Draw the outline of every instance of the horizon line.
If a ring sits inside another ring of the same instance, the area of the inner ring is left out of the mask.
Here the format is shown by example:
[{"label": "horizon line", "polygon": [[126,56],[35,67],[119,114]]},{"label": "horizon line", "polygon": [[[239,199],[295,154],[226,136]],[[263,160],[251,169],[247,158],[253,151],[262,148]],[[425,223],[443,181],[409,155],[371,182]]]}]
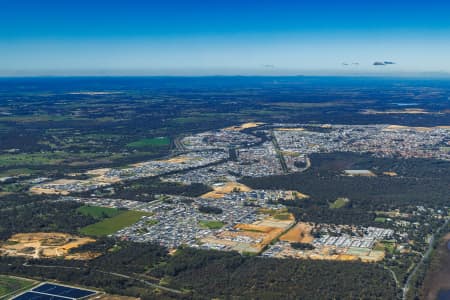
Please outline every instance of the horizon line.
[{"label": "horizon line", "polygon": [[313,74],[231,74],[154,74],[85,74],[21,74],[16,75],[8,74],[0,75],[0,79],[41,78],[201,78],[226,77],[230,78],[235,77],[249,77],[273,78],[316,77],[327,77],[358,78],[429,78],[431,79],[446,78],[450,79],[450,72],[398,72],[394,73],[347,73]]}]

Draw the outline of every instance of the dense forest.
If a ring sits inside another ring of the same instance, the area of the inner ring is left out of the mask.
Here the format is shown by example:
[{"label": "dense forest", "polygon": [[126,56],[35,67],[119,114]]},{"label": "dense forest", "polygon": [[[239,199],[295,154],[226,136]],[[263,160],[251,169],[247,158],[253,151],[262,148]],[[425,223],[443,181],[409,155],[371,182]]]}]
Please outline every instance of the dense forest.
[{"label": "dense forest", "polygon": [[[150,177],[152,178],[146,178],[114,184],[110,187],[97,189],[95,193],[99,196],[104,196],[110,198],[115,198],[133,200],[145,202],[155,201],[155,196],[163,194],[178,195],[193,197],[196,197],[211,191],[211,187],[200,183],[184,184],[173,182],[166,182],[162,181],[158,178]],[[93,193],[89,191],[88,192],[75,194],[81,196],[89,196]],[[110,193],[112,187],[115,193]]]},{"label": "dense forest", "polygon": [[[175,255],[169,256],[164,248],[148,244],[137,244],[125,242],[117,242],[113,251],[88,263],[59,260],[31,260],[25,265],[18,258],[0,258],[0,273],[19,274],[36,278],[49,278],[96,287],[101,287],[111,293],[139,296],[143,299],[201,299],[222,298],[245,299],[298,299],[298,295],[302,295],[302,299],[394,299],[397,295],[397,289],[390,273],[378,265],[355,262],[341,262],[296,260],[292,259],[284,260],[242,256],[237,253],[199,250],[187,248],[179,249]],[[144,285],[135,279],[145,279],[156,284],[161,283],[182,292],[181,294],[159,291]],[[109,247],[114,244],[111,240],[102,240],[92,247]],[[114,276],[110,271],[117,273],[128,275],[134,279]],[[384,283],[381,289],[380,282]]]},{"label": "dense forest", "polygon": [[[367,154],[341,153],[311,155],[312,167],[304,173],[297,173],[285,175],[256,178],[244,178],[241,182],[253,188],[260,189],[274,189],[297,190],[312,197],[308,199],[292,201],[282,201],[301,220],[324,223],[351,224],[372,225],[375,217],[374,211],[388,211],[393,209],[400,208],[407,211],[409,207],[419,205],[440,208],[448,206],[448,199],[450,179],[450,162],[422,159],[377,158]],[[370,169],[378,176],[374,177],[357,176],[353,177],[343,175],[344,169]],[[330,208],[330,204],[340,197],[344,197],[350,200],[349,204],[342,208],[336,209]],[[398,174],[395,178],[382,174],[387,171],[392,171]]]},{"label": "dense forest", "polygon": [[78,229],[87,225],[95,223],[97,220],[92,217],[81,214],[76,209],[82,205],[74,202],[59,202],[40,201],[36,202],[30,202],[25,204],[17,205],[6,208],[0,209],[0,240],[8,239],[13,233],[32,232],[50,232],[55,231],[73,233],[78,233]]}]

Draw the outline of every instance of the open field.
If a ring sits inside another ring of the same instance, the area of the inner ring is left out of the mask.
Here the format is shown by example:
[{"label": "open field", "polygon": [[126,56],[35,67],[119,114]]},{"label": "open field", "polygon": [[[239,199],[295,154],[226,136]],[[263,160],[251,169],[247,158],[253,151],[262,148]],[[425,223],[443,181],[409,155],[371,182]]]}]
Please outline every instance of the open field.
[{"label": "open field", "polygon": [[289,220],[278,220],[270,216],[251,224],[247,224],[241,223],[236,225],[233,230],[225,230],[201,239],[202,243],[217,245],[242,253],[248,253],[255,254],[259,253],[268,245],[277,238],[288,228],[295,222],[291,213]]},{"label": "open field", "polygon": [[286,233],[280,237],[281,242],[282,241],[286,241],[292,243],[311,243],[314,239],[311,233],[312,226],[307,223],[301,222],[299,222],[292,228]]},{"label": "open field", "polygon": [[126,146],[132,148],[154,147],[162,147],[170,145],[170,139],[166,137],[159,137],[157,138],[147,138],[132,142],[127,144]]},{"label": "open field", "polygon": [[337,254],[335,248],[327,246],[321,249],[307,250],[299,250],[295,249],[288,245],[274,257],[285,258],[289,257],[293,258],[315,260],[323,260],[346,261],[355,261],[359,260],[363,262],[371,263],[379,261],[384,259],[385,255],[385,251],[366,249],[368,248],[360,248],[350,247],[341,251]]},{"label": "open field", "polygon": [[[161,159],[157,161],[168,163],[179,164],[187,162],[193,159],[194,158],[190,157],[181,155],[180,156],[176,156],[171,158],[165,159]],[[137,163],[131,164],[132,167],[141,167],[147,165],[147,162],[141,162]]]},{"label": "open field", "polygon": [[20,168],[16,169],[10,169],[5,171],[1,171],[0,174],[0,178],[3,177],[16,176],[27,175],[31,175],[37,172],[38,171],[26,168]]},{"label": "open field", "polygon": [[45,188],[37,186],[30,188],[31,193],[40,195],[41,194],[52,195],[54,194],[67,195],[70,193],[67,191],[58,189],[57,186],[61,185],[72,184],[76,184],[82,181],[80,180],[68,179],[59,179],[61,180],[56,180],[49,183],[48,184],[49,188]]},{"label": "open field", "polygon": [[191,158],[184,156],[176,156],[178,157],[174,157],[166,160],[161,160],[161,161],[169,163],[174,163],[178,164],[179,163],[183,163],[188,161],[192,159],[193,158]]},{"label": "open field", "polygon": [[273,215],[274,219],[281,220],[292,220],[292,214],[291,214],[287,212],[285,213],[280,213]]},{"label": "open field", "polygon": [[387,219],[384,217],[378,217],[373,221],[380,223],[385,223]]},{"label": "open field", "polygon": [[29,154],[25,153],[3,154],[0,155],[0,166],[5,167],[15,168],[15,166],[27,166],[50,165],[55,165],[60,163],[69,156],[65,153],[54,153],[46,152],[44,153],[31,153]]},{"label": "open field", "polygon": [[218,229],[222,228],[225,224],[225,223],[218,221],[210,221],[204,220],[199,222],[200,226],[205,228],[212,229]]},{"label": "open field", "polygon": [[72,165],[77,164],[82,165],[86,165],[100,163],[110,163],[112,158],[119,158],[121,155],[115,155],[106,157],[105,155],[97,152],[70,153],[65,151],[41,151],[43,152],[31,153],[14,153],[0,154],[0,165],[3,168],[14,169],[29,168],[34,169],[39,166],[58,166],[63,164]]},{"label": "open field", "polygon": [[262,125],[264,125],[264,123],[260,122],[249,122],[236,126],[232,126],[225,128],[224,129],[224,130],[235,131],[240,131],[245,129],[258,127]]},{"label": "open field", "polygon": [[390,125],[383,129],[383,131],[390,131],[407,130],[411,130],[425,132],[431,131],[437,129],[443,129],[447,130],[450,129],[450,126],[445,126],[425,127],[420,127],[408,126],[394,125]]},{"label": "open field", "polygon": [[107,172],[111,170],[111,168],[101,168],[99,169],[95,169],[86,171],[85,174],[89,175],[98,176],[102,176],[106,174]]},{"label": "open field", "polygon": [[286,195],[284,196],[284,200],[290,200],[301,199],[305,199],[310,198],[310,196],[306,194],[302,193],[298,191],[286,191]]},{"label": "open field", "polygon": [[67,191],[62,191],[55,189],[51,189],[36,187],[32,187],[30,190],[31,193],[41,195],[43,194],[48,195],[67,195],[70,193]]},{"label": "open field", "polygon": [[427,111],[423,109],[409,108],[405,109],[399,110],[396,109],[381,111],[380,110],[368,109],[362,111],[361,114],[371,115],[384,114],[431,114],[432,112]]},{"label": "open field", "polygon": [[120,214],[120,210],[116,208],[112,208],[95,206],[82,206],[77,209],[77,211],[85,215],[92,216],[92,217],[100,219],[105,218],[110,218]]},{"label": "open field", "polygon": [[394,177],[399,175],[395,172],[391,171],[385,171],[387,172],[383,172],[383,175]]},{"label": "open field", "polygon": [[251,224],[238,224],[234,227],[237,229],[239,229],[241,230],[255,232],[268,233],[273,230],[273,227],[264,226]]},{"label": "open field", "polygon": [[265,226],[277,228],[283,228],[285,229],[289,227],[295,223],[295,219],[293,215],[291,214],[290,214],[286,217],[282,219],[276,218],[276,214],[273,216],[271,216],[255,222],[252,224],[263,226]]},{"label": "open field", "polygon": [[345,207],[350,201],[350,199],[341,197],[337,199],[334,202],[329,204],[329,208],[332,209],[337,209]]},{"label": "open field", "polygon": [[347,176],[360,176],[375,177],[376,175],[376,174],[369,170],[344,170],[344,174]]},{"label": "open field", "polygon": [[78,260],[90,259],[98,256],[98,253],[80,253],[70,254],[70,250],[95,241],[94,239],[85,237],[80,237],[64,233],[51,232],[47,233],[42,232],[40,233],[24,233],[16,234],[0,245],[0,254],[8,256],[17,256],[37,259],[40,258],[49,258],[62,257],[66,259],[80,259]]},{"label": "open field", "polygon": [[274,130],[279,131],[305,131],[305,129],[300,127],[295,127],[293,128],[277,128]]},{"label": "open field", "polygon": [[[112,183],[117,183],[122,180],[118,177],[108,177],[101,175],[90,178],[86,180],[70,179],[59,179],[54,181],[48,182],[43,186],[35,186],[30,188],[30,192],[34,194],[54,194],[67,195],[71,193],[63,186],[70,185],[87,186],[95,184],[95,185],[102,186],[108,185]],[[94,170],[86,174],[93,175],[96,171],[101,172],[104,171]],[[103,168],[99,170],[104,170]]]},{"label": "open field", "polygon": [[[259,253],[265,246],[269,244],[282,233],[284,229],[280,228],[270,228],[268,232],[256,231],[253,226],[251,230],[229,231],[225,231],[218,235],[218,243],[225,241],[225,245],[230,239],[234,242],[233,249],[240,252]],[[239,224],[234,228],[239,229],[240,224]],[[262,230],[265,230],[264,226],[259,228]]]},{"label": "open field", "polygon": [[5,299],[9,298],[9,296],[16,294],[38,283],[36,281],[12,276],[0,275],[0,299]]},{"label": "open field", "polygon": [[149,215],[147,213],[135,211],[125,211],[111,218],[106,219],[94,224],[85,227],[80,229],[80,233],[87,235],[96,236],[105,236],[116,232],[121,229],[136,223],[141,217]]},{"label": "open field", "polygon": [[212,191],[205,194],[201,195],[202,198],[211,198],[216,199],[221,198],[225,195],[236,191],[244,192],[248,192],[252,190],[252,189],[247,186],[240,183],[234,182],[228,182],[223,185],[219,186],[214,186]]}]

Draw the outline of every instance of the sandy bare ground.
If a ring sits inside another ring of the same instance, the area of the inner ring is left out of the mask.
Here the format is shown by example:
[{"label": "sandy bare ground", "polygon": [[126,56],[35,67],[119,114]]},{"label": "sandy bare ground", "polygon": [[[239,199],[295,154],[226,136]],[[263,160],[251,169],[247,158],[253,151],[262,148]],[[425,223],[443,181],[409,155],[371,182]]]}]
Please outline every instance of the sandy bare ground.
[{"label": "sandy bare ground", "polygon": [[55,185],[55,188],[50,187],[48,188],[43,188],[38,186],[30,188],[30,192],[34,194],[55,194],[68,195],[69,193],[70,192],[64,190],[60,190],[56,188],[56,185],[75,184],[81,182],[80,180],[70,179],[61,179],[50,182],[45,184],[50,186]]},{"label": "sandy bare ground", "polygon": [[[194,159],[194,158],[188,156],[180,155],[181,156],[176,156],[171,158],[158,160],[160,162],[168,163],[179,164],[187,162]],[[132,164],[129,166],[134,167],[142,167],[147,165],[152,161],[147,161],[143,162]]]},{"label": "sandy bare ground", "polygon": [[275,239],[279,237],[287,228],[292,225],[293,220],[277,220],[270,217],[252,224],[238,224],[233,228],[236,230],[226,230],[214,235],[209,236],[202,239],[202,243],[208,243],[222,245],[230,247],[234,250],[242,253],[245,252],[257,253],[261,252],[263,248],[269,244]]},{"label": "sandy bare ground", "polygon": [[239,125],[227,127],[228,128],[224,128],[224,130],[233,131],[240,131],[245,129],[258,127],[265,124],[266,123],[258,122],[250,122]]},{"label": "sandy bare ground", "polygon": [[31,189],[30,187],[30,192],[34,194],[53,195],[51,194],[58,195],[67,195],[70,193],[67,191],[63,191],[51,188],[44,188],[36,187],[32,187]]},{"label": "sandy bare ground", "polygon": [[450,130],[450,126],[444,126],[426,127],[415,127],[396,125],[390,125],[383,129],[383,131],[389,131],[408,130],[413,130],[417,131],[426,132],[431,131],[437,129],[441,129]]},{"label": "sandy bare ground", "polygon": [[[41,186],[35,186],[30,188],[29,191],[34,194],[49,194],[68,195],[70,192],[64,189],[60,189],[59,186],[63,185],[72,184],[82,185],[85,186],[95,184],[102,186],[108,185],[112,183],[116,183],[122,180],[118,177],[107,177],[103,175],[98,176],[86,180],[66,179],[61,179],[49,182],[45,184],[46,186],[45,188]],[[90,171],[96,173],[96,170]],[[88,173],[92,175],[94,173]],[[100,172],[99,173],[104,171],[97,171]]]},{"label": "sandy bare ground", "polygon": [[357,254],[341,253],[335,253],[331,247],[325,247],[320,250],[298,250],[288,247],[275,256],[282,258],[286,257],[290,257],[300,259],[323,260],[348,261],[354,261],[359,260],[367,263],[371,263],[383,260],[385,254],[384,251],[372,251],[368,250],[367,253],[358,255]]},{"label": "sandy bare ground", "polygon": [[95,169],[87,171],[86,174],[90,175],[101,176],[105,175],[107,172],[111,170],[111,168],[102,168],[98,169]]},{"label": "sandy bare ground", "polygon": [[385,172],[383,172],[383,175],[385,175],[393,177],[397,176],[399,175],[395,172],[389,171]]},{"label": "sandy bare ground", "polygon": [[192,160],[192,158],[184,156],[178,156],[165,160],[161,160],[164,162],[177,164],[182,163],[188,162],[188,161]]},{"label": "sandy bare ground", "polygon": [[298,127],[300,128],[278,128],[274,129],[277,131],[306,131],[304,130],[306,129],[302,128]]},{"label": "sandy bare ground", "polygon": [[353,170],[344,170],[344,174],[345,176],[356,177],[376,177],[376,174],[369,170],[361,170],[359,171],[364,171],[366,172],[356,173],[350,172]]},{"label": "sandy bare ground", "polygon": [[234,182],[228,182],[221,186],[217,186],[213,187],[213,191],[209,192],[200,196],[203,198],[209,198],[216,199],[224,197],[227,194],[233,193],[237,190],[241,192],[248,192],[252,190],[251,188],[247,186],[240,183]]},{"label": "sandy bare ground", "polygon": [[380,111],[371,109],[367,109],[360,112],[362,114],[431,114],[432,112],[427,111],[423,109],[410,109],[396,110],[392,110]]},{"label": "sandy bare ground", "polygon": [[[310,196],[306,194],[302,193],[298,191],[292,191],[292,195],[295,197],[291,200],[294,200],[295,198],[302,199],[310,198]],[[284,199],[286,200],[290,200],[292,199]]]},{"label": "sandy bare ground", "polygon": [[235,227],[235,228],[246,231],[254,231],[258,232],[267,233],[273,230],[273,227],[259,225],[249,224],[237,224]]},{"label": "sandy bare ground", "polygon": [[311,243],[314,239],[312,235],[311,234],[312,226],[307,223],[301,222],[299,222],[291,229],[286,233],[280,237],[280,240],[285,241],[292,243],[298,242],[301,243]]},{"label": "sandy bare ground", "polygon": [[289,213],[289,218],[285,220],[281,220],[273,217],[271,216],[259,221],[255,221],[254,225],[265,226],[270,227],[287,229],[295,223],[295,219],[293,215]]},{"label": "sandy bare ground", "polygon": [[88,252],[84,253],[78,253],[70,254],[70,250],[89,243],[95,242],[94,238],[80,237],[64,233],[50,232],[52,233],[37,232],[39,233],[22,233],[16,234],[6,241],[0,244],[0,255],[15,256],[34,258],[64,257],[66,259],[90,259],[98,256],[101,254]]}]

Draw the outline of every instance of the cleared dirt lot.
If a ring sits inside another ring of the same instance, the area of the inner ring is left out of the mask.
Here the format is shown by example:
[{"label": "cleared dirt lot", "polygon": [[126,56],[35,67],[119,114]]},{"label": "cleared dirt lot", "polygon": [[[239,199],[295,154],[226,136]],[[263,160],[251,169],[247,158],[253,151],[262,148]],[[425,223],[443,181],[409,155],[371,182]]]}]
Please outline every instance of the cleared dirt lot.
[{"label": "cleared dirt lot", "polygon": [[277,128],[274,130],[279,131],[305,131],[305,129],[300,127],[298,128]]},{"label": "cleared dirt lot", "polygon": [[283,232],[293,224],[294,218],[292,214],[290,214],[288,220],[281,220],[271,217],[267,217],[252,224],[237,224],[233,230],[226,230],[202,239],[202,243],[207,243],[221,245],[228,247],[233,250],[243,253],[258,253],[262,251],[264,247],[271,243],[275,239],[279,237]]},{"label": "cleared dirt lot", "polygon": [[32,258],[47,258],[62,257],[66,259],[75,259],[82,260],[91,259],[99,256],[99,253],[84,252],[80,253],[69,253],[71,249],[74,249],[89,243],[95,242],[94,239],[86,237],[80,237],[64,233],[21,233],[13,235],[11,238],[4,242],[0,243],[0,255],[9,256],[16,256]]},{"label": "cleared dirt lot", "polygon": [[373,115],[378,114],[431,114],[432,112],[427,111],[423,109],[413,108],[410,108],[406,109],[395,109],[382,111],[378,110],[368,109],[362,111],[361,114]]},{"label": "cleared dirt lot", "polygon": [[286,233],[280,237],[280,240],[285,241],[292,243],[297,243],[295,242],[304,243],[311,243],[314,239],[311,233],[312,226],[307,223],[299,222],[291,229]]},{"label": "cleared dirt lot", "polygon": [[223,197],[224,195],[232,193],[236,191],[244,192],[248,192],[252,190],[252,189],[245,185],[235,182],[228,182],[223,185],[213,187],[213,191],[207,193],[202,195],[201,197],[203,198],[207,198],[218,199]]},{"label": "cleared dirt lot", "polygon": [[261,122],[247,122],[249,123],[245,123],[238,126],[231,126],[223,129],[225,130],[234,131],[238,131],[250,128],[252,128],[258,127],[265,124]]},{"label": "cleared dirt lot", "polygon": [[443,129],[447,130],[450,129],[450,126],[445,126],[427,127],[413,127],[397,125],[391,125],[383,129],[383,131],[388,131],[407,130],[412,130],[425,132],[430,131],[437,129]]}]

